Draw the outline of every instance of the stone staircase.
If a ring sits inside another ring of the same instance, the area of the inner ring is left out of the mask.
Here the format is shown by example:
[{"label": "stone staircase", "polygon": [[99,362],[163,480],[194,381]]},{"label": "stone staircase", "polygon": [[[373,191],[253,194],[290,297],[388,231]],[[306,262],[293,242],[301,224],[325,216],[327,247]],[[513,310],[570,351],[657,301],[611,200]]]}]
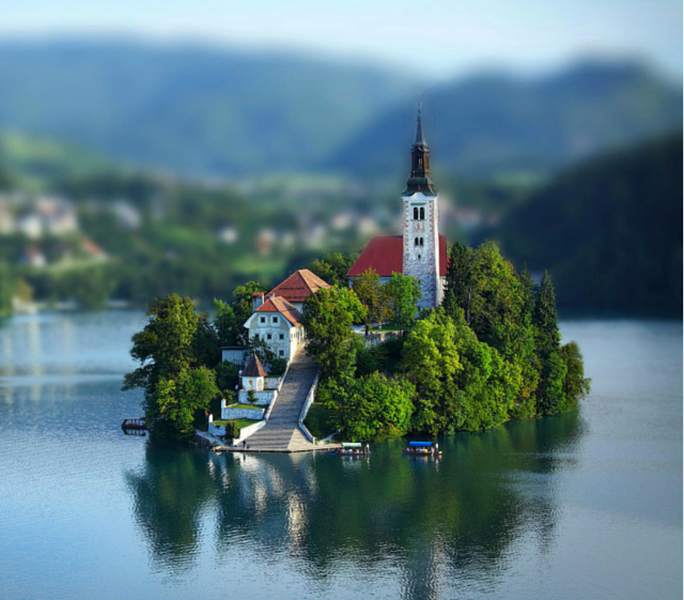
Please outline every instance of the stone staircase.
[{"label": "stone staircase", "polygon": [[266,425],[248,438],[247,443],[249,450],[257,452],[294,452],[315,450],[316,446],[309,442],[299,427],[298,419],[319,369],[306,354],[304,345],[300,345],[291,363],[287,374],[274,405],[269,419]]}]

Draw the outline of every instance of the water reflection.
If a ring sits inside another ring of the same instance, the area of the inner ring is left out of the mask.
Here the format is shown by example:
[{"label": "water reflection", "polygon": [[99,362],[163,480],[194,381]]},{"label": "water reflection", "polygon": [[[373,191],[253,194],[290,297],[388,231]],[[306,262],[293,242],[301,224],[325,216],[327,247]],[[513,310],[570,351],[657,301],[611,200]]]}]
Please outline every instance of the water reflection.
[{"label": "water reflection", "polygon": [[401,442],[380,446],[368,460],[349,461],[328,455],[239,455],[217,456],[198,451],[161,448],[148,444],[143,469],[124,474],[134,500],[134,514],[158,568],[188,569],[197,564],[203,538],[219,557],[235,555],[237,549],[255,554],[266,563],[283,560],[318,583],[352,567],[357,573],[372,573],[375,580],[386,569],[399,569],[388,577],[399,584],[404,598],[435,598],[475,576],[479,582],[493,582],[506,568],[506,560],[518,540],[533,539],[543,553],[553,546],[560,503],[557,494],[557,476],[575,467],[585,425],[577,411],[563,417],[517,423],[479,435],[459,435],[439,441],[445,453],[443,461],[417,461],[401,455]]}]

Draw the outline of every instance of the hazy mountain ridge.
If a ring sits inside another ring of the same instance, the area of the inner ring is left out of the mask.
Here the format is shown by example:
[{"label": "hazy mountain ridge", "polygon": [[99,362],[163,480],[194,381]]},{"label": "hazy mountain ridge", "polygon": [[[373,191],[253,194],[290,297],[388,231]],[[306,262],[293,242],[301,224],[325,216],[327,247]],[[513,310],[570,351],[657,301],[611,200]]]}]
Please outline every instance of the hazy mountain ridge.
[{"label": "hazy mountain ridge", "polygon": [[[448,84],[433,87],[423,94],[425,130],[434,155],[433,166],[436,171],[474,175],[489,175],[509,171],[524,171],[545,174],[595,153],[681,128],[682,118],[682,92],[638,63],[626,62],[585,62],[563,71],[539,78],[519,78],[503,73],[480,74]],[[405,147],[411,141],[405,124],[411,120],[413,107],[403,106],[383,114],[356,138],[340,149],[330,160],[330,165],[339,165],[351,172],[391,171],[397,173],[405,166],[395,149]]]},{"label": "hazy mountain ridge", "polygon": [[0,43],[0,128],[10,127],[36,135],[63,138],[110,157],[187,174],[240,175],[247,173],[284,170],[304,171],[330,152],[382,106],[403,96],[416,85],[415,80],[394,75],[379,68],[340,64],[279,54],[248,53],[196,47],[160,47],[124,42],[83,42]]},{"label": "hazy mountain ridge", "polygon": [[[412,75],[397,75],[380,67],[335,63],[322,58],[303,58],[285,54],[246,52],[188,46],[154,46],[122,41],[0,42],[0,129],[11,128],[38,136],[68,140],[103,156],[184,174],[237,177],[256,173],[333,171],[393,178],[404,175],[415,115],[415,101],[428,84]],[[636,62],[602,63],[593,62],[537,79],[521,78],[499,73],[486,73],[429,88],[424,93],[426,130],[433,150],[435,171],[482,176],[505,171],[548,172],[599,150],[681,127],[682,93]]]}]

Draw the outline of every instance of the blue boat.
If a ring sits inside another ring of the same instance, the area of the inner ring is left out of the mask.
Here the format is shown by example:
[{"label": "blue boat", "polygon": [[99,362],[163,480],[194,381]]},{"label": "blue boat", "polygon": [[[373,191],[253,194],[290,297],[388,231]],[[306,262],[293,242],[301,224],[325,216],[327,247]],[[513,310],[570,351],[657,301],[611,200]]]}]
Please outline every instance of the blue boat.
[{"label": "blue boat", "polygon": [[439,448],[438,443],[426,441],[412,441],[403,451],[405,454],[413,456],[434,457],[441,457],[442,452]]}]

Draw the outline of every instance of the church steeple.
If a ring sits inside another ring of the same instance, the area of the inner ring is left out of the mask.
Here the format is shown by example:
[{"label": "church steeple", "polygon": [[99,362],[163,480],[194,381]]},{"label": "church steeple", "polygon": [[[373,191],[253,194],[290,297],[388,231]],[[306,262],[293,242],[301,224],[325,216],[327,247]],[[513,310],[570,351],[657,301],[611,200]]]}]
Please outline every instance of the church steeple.
[{"label": "church steeple", "polygon": [[407,182],[407,186],[403,196],[410,196],[420,191],[424,196],[435,196],[436,194],[430,174],[429,162],[430,156],[430,151],[424,135],[422,123],[422,103],[419,103],[418,108],[416,136],[415,141],[411,149],[412,164],[411,169],[411,174]]}]

